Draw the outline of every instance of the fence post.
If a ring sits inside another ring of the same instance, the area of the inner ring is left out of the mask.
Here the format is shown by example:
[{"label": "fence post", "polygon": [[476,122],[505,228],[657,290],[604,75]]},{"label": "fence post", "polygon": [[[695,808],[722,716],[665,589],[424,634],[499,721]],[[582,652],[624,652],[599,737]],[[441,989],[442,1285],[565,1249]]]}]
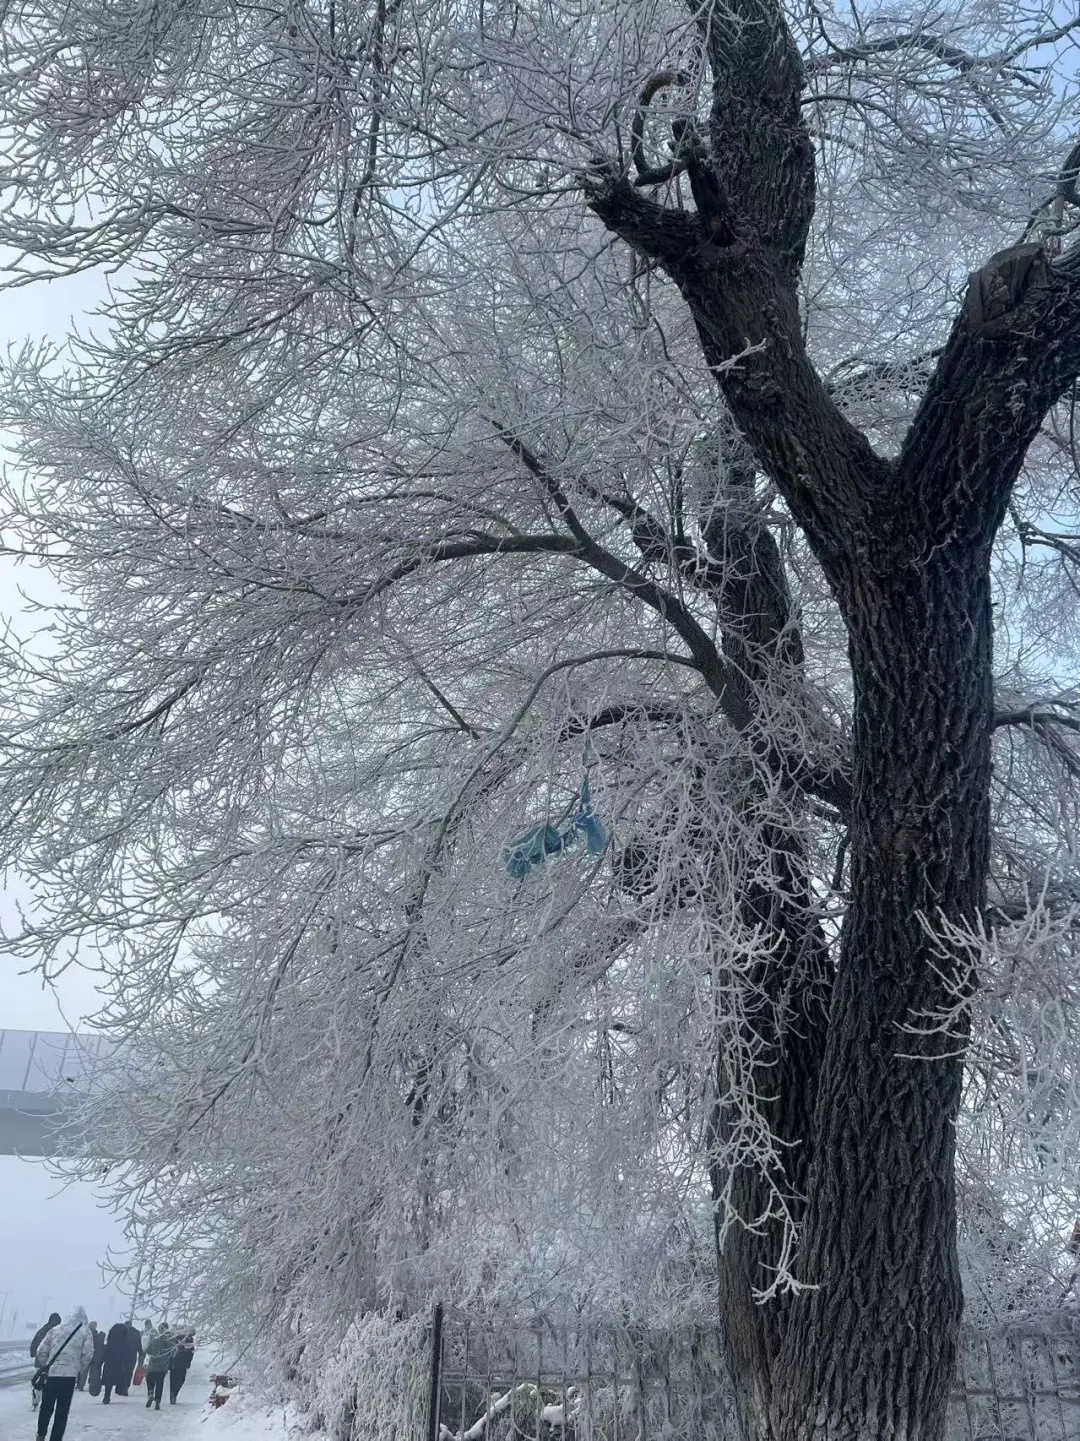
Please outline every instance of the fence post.
[{"label": "fence post", "polygon": [[637,1393],[638,1441],[646,1441],[645,1390],[645,1385],[642,1353],[643,1341],[638,1336],[635,1347],[634,1369]]},{"label": "fence post", "polygon": [[440,1406],[441,1386],[443,1305],[440,1301],[435,1306],[433,1311],[431,1333],[431,1351],[430,1384],[427,1441],[439,1441]]}]

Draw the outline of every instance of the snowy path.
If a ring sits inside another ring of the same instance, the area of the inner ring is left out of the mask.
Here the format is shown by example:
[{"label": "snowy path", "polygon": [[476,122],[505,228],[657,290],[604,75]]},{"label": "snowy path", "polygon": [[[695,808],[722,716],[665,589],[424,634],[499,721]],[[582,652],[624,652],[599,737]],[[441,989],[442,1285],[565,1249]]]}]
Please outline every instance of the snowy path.
[{"label": "snowy path", "polygon": [[[129,1398],[114,1398],[108,1407],[84,1392],[75,1395],[64,1441],[239,1441],[285,1441],[290,1434],[282,1412],[249,1407],[236,1395],[222,1408],[212,1411],[207,1404],[210,1383],[202,1373],[190,1377],[175,1407],[168,1404],[167,1394],[160,1413],[145,1408],[145,1391],[133,1392]],[[19,1386],[0,1389],[0,1441],[32,1441],[36,1433],[36,1415],[31,1411],[28,1388]]]},{"label": "snowy path", "polygon": [[[167,1396],[160,1413],[145,1410],[145,1390],[133,1391],[129,1398],[113,1398],[108,1407],[86,1393],[77,1392],[73,1400],[65,1441],[142,1441],[167,1434],[171,1441],[194,1441],[208,1436],[208,1428],[196,1424],[210,1413],[206,1403],[209,1387],[200,1376],[184,1388],[176,1406],[169,1406]],[[28,1385],[7,1387],[0,1391],[0,1436],[5,1441],[16,1441],[20,1437],[33,1438],[36,1432],[36,1414],[31,1410]]]}]

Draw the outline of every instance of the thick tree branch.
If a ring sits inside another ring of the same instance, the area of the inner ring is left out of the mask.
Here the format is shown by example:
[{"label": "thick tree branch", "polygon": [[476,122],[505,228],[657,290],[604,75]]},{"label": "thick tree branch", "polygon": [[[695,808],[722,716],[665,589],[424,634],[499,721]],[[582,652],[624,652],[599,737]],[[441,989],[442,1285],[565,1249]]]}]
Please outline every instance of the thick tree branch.
[{"label": "thick tree branch", "polygon": [[1055,263],[1041,246],[1026,244],[997,253],[971,277],[966,298],[902,448],[899,460],[895,520],[917,531],[918,542],[926,549],[955,540],[990,539],[999,525],[1025,455],[1046,414],[1080,373],[1080,247],[1074,247]]},{"label": "thick tree branch", "polygon": [[[529,447],[513,433],[502,429],[499,436],[550,495],[578,541],[582,558],[666,617],[689,648],[730,724],[744,733],[756,729],[755,747],[764,763],[778,775],[846,815],[851,808],[851,780],[845,768],[834,760],[776,750],[770,741],[767,717],[762,725],[755,687],[764,684],[778,665],[790,667],[790,684],[801,685],[801,647],[775,543],[765,526],[756,527],[753,536],[730,507],[718,509],[706,523],[704,532],[718,559],[712,561],[695,548],[675,545],[659,523],[633,501],[620,508],[636,529],[635,539],[646,558],[658,559],[663,555],[696,585],[711,592],[724,628],[726,663],[682,603],[600,546],[583,526],[557,480]],[[718,683],[709,679],[719,667]]]},{"label": "thick tree branch", "polygon": [[689,1],[705,46],[714,82],[709,136],[717,183],[726,200],[743,218],[772,252],[784,276],[792,281],[800,268],[814,205],[815,165],[813,148],[800,112],[800,100],[805,78],[801,58],[778,0]]},{"label": "thick tree branch", "polygon": [[658,262],[680,286],[697,326],[706,360],[714,372],[735,419],[760,464],[779,489],[831,577],[835,575],[842,531],[868,524],[872,496],[886,487],[892,467],[875,455],[866,438],[846,420],[806,355],[795,291],[759,243],[717,245],[699,218],[667,210],[642,196],[622,177],[609,173],[606,185],[595,170],[586,186],[587,203],[605,224],[643,255]]},{"label": "thick tree branch", "polygon": [[1069,732],[1074,738],[1080,731],[1080,721],[1074,716],[1055,711],[1041,710],[1034,706],[1030,709],[1000,712],[994,716],[994,729],[1014,727],[1026,730],[1045,747],[1047,751],[1074,780],[1080,777],[1080,752],[1074,740],[1070,741],[1063,732]]},{"label": "thick tree branch", "polygon": [[870,528],[874,498],[891,485],[891,466],[875,455],[867,439],[845,419],[806,354],[795,286],[814,206],[814,155],[800,106],[804,70],[777,0],[729,0],[723,7],[705,4],[694,10],[714,75],[708,144],[688,125],[676,129],[677,152],[685,159],[697,210],[692,214],[669,209],[642,195],[620,168],[601,159],[582,180],[588,205],[604,224],[646,259],[662,267],[680,287],[696,323],[706,359],[756,460],[778,487],[835,584],[839,580],[841,554],[850,546],[852,533]]},{"label": "thick tree branch", "polygon": [[503,430],[499,436],[549,495],[577,543],[577,554],[595,570],[641,601],[667,621],[687,646],[710,689],[717,698],[726,717],[737,730],[744,731],[751,725],[753,718],[730,667],[724,663],[712,639],[680,600],[644,575],[626,564],[598,543],[582,525],[558,481],[544,463],[513,433]]},{"label": "thick tree branch", "polygon": [[496,536],[478,535],[465,540],[435,543],[422,548],[376,579],[360,594],[342,598],[338,603],[345,606],[363,606],[426,565],[490,555],[553,553],[568,555],[581,560],[638,599],[668,622],[690,651],[693,665],[699,670],[729,722],[739,730],[747,730],[752,720],[730,668],[725,664],[711,638],[680,600],[597,544],[581,524],[559,487],[532,453],[513,437],[506,443],[545,486],[571,531],[571,536]]},{"label": "thick tree branch", "polygon": [[636,184],[649,186],[664,183],[673,178],[685,168],[685,162],[677,157],[659,166],[650,166],[644,154],[644,137],[645,117],[652,99],[664,88],[687,83],[687,76],[679,71],[669,70],[660,72],[652,77],[642,90],[632,124],[632,154],[637,175]]},{"label": "thick tree branch", "polygon": [[645,720],[653,724],[678,726],[686,717],[686,713],[678,707],[665,704],[625,702],[604,707],[589,715],[571,720],[562,729],[559,739],[565,741],[585,733],[633,720]]},{"label": "thick tree branch", "polygon": [[357,595],[343,597],[338,603],[344,606],[364,606],[394,585],[429,564],[490,555],[551,553],[574,553],[578,548],[577,542],[570,536],[540,535],[494,536],[478,534],[466,540],[433,543],[419,547],[406,559],[372,581],[364,591]]},{"label": "thick tree branch", "polygon": [[1030,708],[998,711],[995,715],[993,722],[995,729],[1008,727],[1037,728],[1048,726],[1058,726],[1080,734],[1080,719],[1073,715],[1065,714],[1056,711],[1041,709],[1037,704]]},{"label": "thick tree branch", "polygon": [[[749,514],[754,480],[753,458],[741,440],[728,457],[732,495],[722,498],[719,474],[717,494],[701,524],[708,550],[675,541],[659,521],[629,496],[614,495],[582,480],[578,483],[587,495],[609,506],[629,522],[631,537],[645,560],[670,566],[717,606],[731,683],[741,691],[747,713],[755,716],[759,710],[756,688],[776,680],[776,666],[788,666],[790,686],[802,687],[802,646],[777,546],[767,526]],[[818,756],[776,753],[770,763],[791,782],[846,815],[851,803],[851,780],[846,766]],[[535,476],[543,472],[539,460],[519,441],[511,447]],[[643,714],[643,708],[617,706],[604,713],[608,718],[588,725],[609,724],[632,713]],[[502,431],[504,444],[514,438]]]},{"label": "thick tree branch", "polygon": [[964,74],[982,65],[990,69],[994,62],[983,61],[943,38],[925,30],[919,30],[862,42],[854,47],[833,46],[827,53],[815,57],[806,63],[808,74],[816,74],[838,63],[864,60],[877,55],[909,51],[919,51],[940,60],[949,67]]},{"label": "thick tree branch", "polygon": [[589,208],[642,257],[665,267],[676,266],[688,256],[700,254],[708,246],[710,238],[704,225],[693,212],[670,209],[641,193],[615,163],[599,155],[581,175],[581,183]]}]

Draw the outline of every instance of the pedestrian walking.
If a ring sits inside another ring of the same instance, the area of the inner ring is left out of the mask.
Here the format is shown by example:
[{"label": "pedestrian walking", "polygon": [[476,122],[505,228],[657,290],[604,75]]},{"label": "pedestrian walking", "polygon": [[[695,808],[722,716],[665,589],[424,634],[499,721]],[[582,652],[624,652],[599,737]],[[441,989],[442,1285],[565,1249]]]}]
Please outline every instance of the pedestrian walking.
[{"label": "pedestrian walking", "polygon": [[194,1356],[195,1342],[194,1331],[182,1329],[176,1335],[176,1348],[169,1368],[170,1388],[170,1404],[175,1404],[185,1381]]},{"label": "pedestrian walking", "polygon": [[54,1311],[50,1315],[47,1321],[37,1330],[30,1344],[30,1354],[32,1358],[36,1357],[37,1350],[48,1331],[60,1323],[61,1319],[60,1314]]},{"label": "pedestrian walking", "polygon": [[94,1355],[90,1365],[88,1377],[88,1389],[91,1396],[95,1397],[99,1395],[102,1389],[102,1372],[106,1342],[103,1334],[98,1328],[96,1321],[90,1321],[90,1329],[94,1339]]},{"label": "pedestrian walking", "polygon": [[74,1308],[67,1318],[51,1328],[45,1335],[36,1351],[35,1360],[38,1367],[46,1372],[37,1423],[37,1441],[46,1441],[50,1420],[52,1425],[50,1441],[62,1441],[79,1373],[90,1364],[94,1348],[85,1310],[80,1306]]},{"label": "pedestrian walking", "polygon": [[157,1330],[146,1343],[144,1364],[146,1373],[147,1399],[146,1404],[147,1410],[153,1405],[155,1409],[160,1410],[165,1378],[169,1373],[172,1361],[177,1349],[177,1341],[170,1333],[166,1322],[161,1322]]},{"label": "pedestrian walking", "polygon": [[97,1325],[96,1321],[89,1321],[89,1331],[95,1347],[86,1365],[79,1372],[76,1383],[76,1390],[85,1391],[97,1348],[96,1345]]},{"label": "pedestrian walking", "polygon": [[122,1320],[111,1326],[105,1342],[101,1377],[104,1391],[103,1404],[110,1404],[111,1395],[114,1389],[118,1395],[126,1396],[128,1392],[128,1383],[131,1375],[130,1360],[131,1345],[128,1325]]},{"label": "pedestrian walking", "polygon": [[133,1382],[137,1368],[142,1364],[143,1354],[142,1336],[137,1328],[129,1322],[127,1327],[128,1333],[128,1354],[129,1360],[127,1380],[123,1394],[129,1394],[127,1389]]},{"label": "pedestrian walking", "polygon": [[[59,1313],[54,1311],[47,1320],[35,1333],[29,1347],[29,1353],[32,1359],[36,1357],[37,1350],[46,1334],[61,1321]],[[36,1410],[40,1401],[40,1393],[32,1387],[31,1391],[32,1399],[32,1408]]]}]

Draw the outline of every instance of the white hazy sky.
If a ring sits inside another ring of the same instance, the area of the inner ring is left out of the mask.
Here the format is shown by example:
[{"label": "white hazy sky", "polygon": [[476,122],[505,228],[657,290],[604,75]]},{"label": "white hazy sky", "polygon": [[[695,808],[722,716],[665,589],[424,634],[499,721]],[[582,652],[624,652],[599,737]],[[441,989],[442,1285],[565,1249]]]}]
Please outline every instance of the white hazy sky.
[{"label": "white hazy sky", "polygon": [[[129,1304],[101,1274],[110,1257],[127,1255],[120,1221],[104,1207],[91,1185],[59,1182],[42,1162],[0,1155],[0,1340],[28,1334],[54,1309],[64,1313],[76,1304],[86,1305],[89,1316],[106,1326],[127,1313]],[[98,1008],[93,975],[73,966],[50,988],[37,975],[25,974],[25,964],[0,953],[0,1029],[75,1030]],[[27,339],[62,341],[74,326],[85,333],[88,314],[108,295],[105,276],[88,274],[0,294],[0,347],[19,346]],[[29,628],[22,591],[42,600],[49,597],[48,581],[30,569],[0,557],[0,614],[22,635]],[[16,924],[17,879],[0,895],[0,917],[7,926]]]}]

